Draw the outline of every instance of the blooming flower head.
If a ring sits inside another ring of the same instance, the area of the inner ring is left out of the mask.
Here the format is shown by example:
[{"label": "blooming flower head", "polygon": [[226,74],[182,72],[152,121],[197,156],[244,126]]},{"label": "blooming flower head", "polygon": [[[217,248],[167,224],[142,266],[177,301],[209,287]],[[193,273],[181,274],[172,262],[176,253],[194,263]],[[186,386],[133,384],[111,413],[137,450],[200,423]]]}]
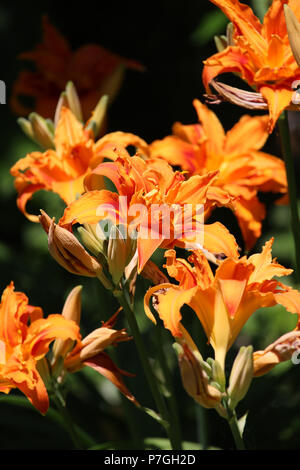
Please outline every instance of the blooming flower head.
[{"label": "blooming flower head", "polygon": [[[227,352],[237,337],[241,329],[252,314],[261,307],[269,307],[280,303],[290,312],[300,314],[300,293],[273,278],[289,275],[292,271],[278,264],[271,256],[271,248],[273,241],[272,239],[263,246],[262,253],[238,259],[227,259],[222,261],[214,274],[205,258],[201,252],[196,251],[190,256],[189,260],[194,266],[182,259],[176,259],[174,249],[166,252],[167,260],[166,265],[169,275],[179,281],[179,285],[168,284],[161,284],[150,289],[145,296],[145,312],[151,319],[155,320],[150,309],[150,300],[153,295],[155,308],[163,321],[166,328],[170,330],[175,338],[184,338],[185,334],[182,324],[181,308],[185,304],[189,305],[195,312],[203,327],[208,339],[214,350],[216,359],[223,369]],[[254,360],[258,357],[254,355]]]},{"label": "blooming flower head", "polygon": [[76,341],[80,339],[79,329],[75,322],[65,319],[59,314],[50,315],[45,319],[41,308],[29,305],[27,296],[21,292],[15,292],[13,282],[3,291],[0,307],[0,392],[9,393],[11,389],[18,388],[42,414],[46,413],[49,405],[49,400],[46,388],[38,369],[38,364],[48,352],[50,343],[56,339]]},{"label": "blooming flower head", "polygon": [[[74,51],[64,36],[44,16],[43,21],[43,41],[32,51],[21,53],[20,58],[34,63],[37,71],[22,70],[14,85],[11,100],[11,105],[14,112],[19,115],[27,115],[34,110],[45,118],[53,118],[58,98],[69,80],[73,81],[78,91],[82,106],[84,119],[88,119],[92,110],[103,95],[108,94],[112,101],[119,90],[123,79],[125,68],[142,69],[141,65],[133,61],[125,59],[96,44],[87,44]],[[31,106],[22,103],[22,97],[33,99],[35,104]]]},{"label": "blooming flower head", "polygon": [[[145,161],[141,158],[136,156],[132,157],[120,156],[113,162],[106,162],[101,164],[85,179],[86,193],[67,207],[59,223],[63,227],[71,230],[73,224],[95,224],[104,219],[113,219],[114,224],[126,225],[130,237],[132,233],[137,234],[138,268],[140,272],[151,256],[158,247],[167,248],[175,244],[185,247],[195,243],[198,229],[202,243],[197,244],[214,255],[238,256],[238,249],[234,238],[222,224],[216,223],[210,225],[196,224],[197,220],[197,205],[205,210],[217,204],[229,204],[232,199],[223,191],[216,192],[208,198],[207,193],[210,186],[217,176],[217,172],[211,172],[203,176],[196,175],[186,180],[184,173],[173,170],[169,164],[161,159]],[[96,189],[95,176],[104,176],[110,179],[115,185],[117,192]],[[190,212],[185,224],[182,223],[183,211],[185,204],[189,205]]]},{"label": "blooming flower head", "polygon": [[[225,49],[209,58],[204,62],[203,79],[206,90],[210,92],[209,86],[213,79],[223,73],[232,72],[236,73],[261,95],[269,110],[269,133],[273,130],[275,124],[282,111],[293,106],[292,99],[294,93],[292,83],[300,78],[300,69],[293,55],[289,40],[284,13],[284,5],[288,5],[300,21],[299,1],[295,0],[274,0],[264,18],[263,25],[254,14],[251,8],[238,0],[210,0],[223,11],[233,24],[234,30],[231,42]],[[253,100],[249,98],[252,93],[246,92],[249,96],[245,97],[243,91],[240,96],[237,89],[234,103],[239,101],[243,107],[243,99],[245,107],[251,107],[251,101],[255,101],[257,97],[253,95]]]},{"label": "blooming flower head", "polygon": [[240,226],[247,249],[252,247],[261,234],[262,221],[265,216],[265,208],[257,196],[258,191],[270,191],[283,194],[287,193],[287,186],[284,162],[278,158],[260,151],[268,137],[268,116],[259,116],[251,117],[245,114],[234,127],[226,133],[216,115],[198,100],[194,100],[194,106],[198,115],[199,123],[190,125],[184,125],[178,122],[173,125],[173,135],[154,142],[149,146],[151,156],[163,158],[173,165],[179,166],[191,175],[203,175],[210,171],[220,170],[218,176],[208,190],[207,195],[221,188],[233,197],[232,205]]},{"label": "blooming flower head", "polygon": [[[29,214],[26,208],[28,202],[37,191],[42,190],[51,191],[57,193],[65,203],[69,204],[85,191],[84,184],[84,178],[105,158],[114,160],[116,156],[116,149],[129,157],[126,147],[132,145],[144,153],[148,148],[146,142],[133,134],[120,132],[115,132],[105,135],[97,140],[99,134],[104,134],[107,104],[107,96],[102,96],[87,122],[83,123],[81,104],[73,83],[69,81],[57,104],[54,121],[46,120],[36,113],[31,113],[28,120],[21,117],[18,121],[25,134],[42,147],[44,151],[35,151],[18,160],[9,171],[15,179],[14,183],[18,193],[17,205],[30,221],[38,222],[38,215]],[[93,176],[99,188],[104,187],[103,178],[98,176]]]}]

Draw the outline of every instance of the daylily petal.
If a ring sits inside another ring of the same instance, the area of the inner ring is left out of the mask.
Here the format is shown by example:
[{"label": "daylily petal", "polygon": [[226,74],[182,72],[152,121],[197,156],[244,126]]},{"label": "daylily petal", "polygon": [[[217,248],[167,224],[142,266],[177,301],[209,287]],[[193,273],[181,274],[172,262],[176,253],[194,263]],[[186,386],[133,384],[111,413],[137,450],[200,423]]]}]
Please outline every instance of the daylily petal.
[{"label": "daylily petal", "polygon": [[79,328],[77,324],[71,320],[67,320],[59,314],[53,314],[44,319],[45,318],[34,321],[28,328],[27,337],[24,344],[28,348],[30,355],[34,357],[37,360],[43,357],[48,351],[50,343],[56,338],[59,338],[63,340],[71,339],[72,340],[80,339]]},{"label": "daylily petal", "polygon": [[268,125],[268,116],[258,116],[252,117],[244,114],[237,124],[230,130],[226,133],[225,151],[229,154],[238,152],[241,154],[248,153],[246,152],[254,149],[258,150],[262,148],[266,142],[268,135],[267,129]]},{"label": "daylily petal", "polygon": [[65,209],[63,217],[59,221],[60,226],[69,226],[76,223],[85,224],[83,223],[91,224],[95,224],[105,217],[108,218],[112,215],[115,219],[119,212],[119,198],[117,194],[106,190],[97,191],[96,190],[88,192],[72,203]]},{"label": "daylily petal", "polygon": [[263,248],[261,253],[252,255],[248,259],[248,263],[251,263],[255,268],[253,272],[250,277],[249,282],[254,283],[262,282],[266,280],[271,280],[275,276],[286,276],[291,274],[294,270],[287,269],[276,262],[276,260],[272,260],[272,253],[271,251],[274,239],[272,238],[266,242]]},{"label": "daylily petal", "polygon": [[181,337],[182,335],[180,324],[182,317],[180,311],[181,307],[185,304],[189,304],[195,292],[195,288],[184,290],[175,285],[169,284],[162,284],[158,286],[155,286],[147,291],[144,300],[144,306],[145,312],[149,319],[156,323],[155,318],[151,311],[150,304],[151,299],[153,295],[152,304],[164,324],[165,328],[169,329],[174,337]]},{"label": "daylily petal", "polygon": [[234,237],[228,230],[225,226],[218,222],[211,224],[205,224],[204,229],[204,248],[211,253],[218,255],[226,255],[227,257],[238,258],[239,254],[239,248]]},{"label": "daylily petal", "polygon": [[204,61],[204,66],[202,75],[202,79],[207,93],[210,93],[209,85],[212,80],[219,75],[224,73],[235,72],[239,73],[243,79],[252,83],[253,79],[253,72],[251,69],[251,65],[247,57],[241,53],[238,47],[228,47],[223,51],[212,56]]},{"label": "daylily petal", "polygon": [[92,368],[98,372],[109,380],[131,401],[137,406],[139,406],[139,404],[135,398],[131,393],[123,382],[122,375],[132,376],[133,375],[120,369],[116,366],[112,360],[106,353],[102,352],[97,356],[90,359],[84,362],[84,366],[85,365]]},{"label": "daylily petal", "polygon": [[279,85],[277,86],[262,86],[258,89],[268,103],[270,116],[269,133],[273,131],[275,124],[283,110],[287,108],[291,102],[292,98],[293,92],[290,88],[282,87]]}]

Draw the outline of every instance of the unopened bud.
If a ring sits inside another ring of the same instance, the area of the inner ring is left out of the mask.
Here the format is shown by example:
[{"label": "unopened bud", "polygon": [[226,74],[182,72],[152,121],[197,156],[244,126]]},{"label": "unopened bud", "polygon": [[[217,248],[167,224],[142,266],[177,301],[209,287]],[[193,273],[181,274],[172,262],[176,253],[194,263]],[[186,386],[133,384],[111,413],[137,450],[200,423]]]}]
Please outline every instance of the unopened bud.
[{"label": "unopened bud", "polygon": [[73,83],[71,81],[67,83],[65,92],[68,104],[68,106],[71,111],[75,116],[79,122],[83,121],[82,111],[80,101],[75,87]]},{"label": "unopened bud", "polygon": [[103,95],[99,101],[96,107],[92,113],[92,117],[89,120],[86,126],[86,129],[92,131],[95,139],[98,135],[99,135],[100,131],[103,127],[105,122],[108,102],[109,98],[108,95]]},{"label": "unopened bud", "polygon": [[214,36],[214,40],[215,42],[216,48],[219,53],[226,49],[228,46],[227,37],[223,35],[219,36],[215,35],[217,36]]},{"label": "unopened bud", "polygon": [[[66,300],[62,311],[62,315],[65,319],[74,321],[78,325],[80,324],[81,310],[81,296],[82,286],[76,286],[69,294]],[[67,353],[71,350],[74,345],[74,341],[69,339],[65,340],[60,339],[56,339],[53,345],[52,354],[53,352],[52,361],[53,364],[56,361],[58,357],[65,357]]]},{"label": "unopened bud", "polygon": [[213,381],[217,383],[221,391],[225,391],[226,381],[224,371],[220,364],[217,360],[214,360],[212,367],[212,375]]},{"label": "unopened bud", "polygon": [[114,284],[117,285],[121,278],[124,272],[126,264],[127,258],[127,245],[120,230],[116,226],[112,226],[108,242],[107,255],[107,260],[110,274],[111,274]]},{"label": "unopened bud", "polygon": [[183,386],[188,394],[197,402],[202,406],[206,408],[214,408],[221,402],[222,393],[210,384],[208,377],[199,360],[191,349],[186,344],[182,346],[176,343],[173,346],[178,356],[179,365]]},{"label": "unopened bud", "polygon": [[19,126],[20,126],[22,130],[29,138],[35,142],[36,142],[34,134],[32,127],[32,125],[30,121],[22,117],[21,117],[17,119],[17,122]]},{"label": "unopened bud", "polygon": [[42,210],[39,219],[42,226],[48,235],[48,242],[49,252],[60,265],[70,272],[76,274],[91,277],[99,277],[103,270],[101,264],[92,256],[88,253],[77,239],[73,233],[66,229],[58,225]]},{"label": "unopened bud", "polygon": [[34,136],[34,139],[45,149],[55,149],[54,140],[54,135],[50,130],[48,124],[45,119],[38,114],[33,112],[29,115],[29,119],[31,123]]},{"label": "unopened bud", "polygon": [[300,24],[296,16],[291,8],[286,4],[284,6],[284,11],[289,41],[294,57],[299,67],[300,67]]},{"label": "unopened bud", "polygon": [[54,121],[54,128],[56,128],[60,118],[62,108],[69,108],[66,92],[62,92],[58,101],[55,112]]},{"label": "unopened bud", "polygon": [[235,44],[233,37],[234,33],[234,27],[233,23],[229,22],[227,26],[226,33],[227,42],[228,46],[234,46]]},{"label": "unopened bud", "polygon": [[97,238],[91,230],[90,231],[86,224],[86,226],[84,227],[80,227],[78,228],[78,232],[82,241],[83,245],[95,256],[97,257],[103,253],[104,249],[104,244],[105,240]]},{"label": "unopened bud", "polygon": [[244,346],[240,348],[240,349],[234,361],[229,380],[228,394],[230,398],[229,401],[229,405],[231,409],[234,409],[238,403],[238,402],[242,400],[246,394],[250,386],[253,376],[253,346],[244,347]]}]

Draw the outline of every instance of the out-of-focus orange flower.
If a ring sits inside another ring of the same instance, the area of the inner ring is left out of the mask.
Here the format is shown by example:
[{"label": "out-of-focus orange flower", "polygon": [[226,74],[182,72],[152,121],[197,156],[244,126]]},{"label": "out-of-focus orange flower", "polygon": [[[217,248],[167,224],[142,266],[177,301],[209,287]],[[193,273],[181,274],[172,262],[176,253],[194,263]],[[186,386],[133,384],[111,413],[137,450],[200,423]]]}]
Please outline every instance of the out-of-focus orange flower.
[{"label": "out-of-focus orange flower", "polygon": [[[204,62],[203,79],[206,90],[210,93],[209,85],[214,78],[223,73],[232,72],[236,73],[252,87],[261,94],[269,110],[269,133],[273,130],[275,124],[282,111],[290,107],[294,108],[292,101],[293,94],[292,83],[300,78],[300,70],[294,57],[289,41],[284,12],[284,5],[288,5],[293,11],[296,17],[300,20],[300,10],[298,0],[274,0],[264,18],[263,25],[257,18],[250,7],[236,0],[210,0],[221,9],[234,25],[234,29],[231,44],[222,51],[212,56]],[[244,105],[249,108],[251,104],[246,98]],[[243,92],[239,101],[243,107]],[[238,89],[235,94],[238,98]]]},{"label": "out-of-focus orange flower", "polygon": [[[285,268],[272,259],[271,251],[272,239],[264,245],[261,253],[235,260],[229,258],[220,263],[214,276],[206,259],[201,252],[195,251],[189,258],[193,266],[183,259],[176,259],[175,251],[171,250],[166,253],[167,259],[166,267],[170,276],[174,277],[178,281],[179,285],[167,283],[150,288],[145,297],[145,312],[154,323],[155,319],[150,309],[150,302],[153,297],[153,306],[163,321],[166,328],[170,330],[174,337],[185,340],[186,333],[182,325],[181,307],[186,304],[192,308],[200,320],[209,341],[215,352],[215,357],[223,369],[227,352],[235,340],[243,326],[249,318],[257,309],[282,304],[290,313],[297,313],[299,323],[300,307],[300,293],[273,278],[288,275],[293,271]],[[254,355],[254,361],[258,358]]]},{"label": "out-of-focus orange flower", "polygon": [[273,156],[259,151],[265,143],[268,137],[268,116],[251,117],[247,115],[243,116],[240,120],[231,130],[226,133],[216,115],[198,100],[194,100],[193,104],[197,112],[199,123],[190,125],[184,125],[178,122],[173,125],[173,135],[152,143],[149,147],[149,152],[152,157],[159,157],[163,158],[173,165],[179,166],[191,175],[203,175],[209,171],[219,170],[219,176],[208,189],[207,196],[220,188],[235,198],[232,203],[237,218],[248,250],[252,247],[261,234],[262,221],[265,216],[265,207],[259,200],[257,196],[258,191],[270,191],[282,194],[287,194],[287,186],[284,162]]},{"label": "out-of-focus orange flower", "polygon": [[[126,224],[132,232],[137,231],[138,268],[140,273],[150,257],[158,247],[167,248],[175,245],[186,247],[194,243],[196,236],[195,229],[201,231],[200,238],[204,239],[202,248],[215,255],[223,254],[234,257],[238,257],[238,249],[235,239],[222,224],[218,223],[208,225],[200,224],[195,228],[197,205],[204,206],[205,210],[217,204],[230,204],[231,198],[224,191],[220,190],[207,197],[208,190],[217,177],[218,171],[211,172],[203,176],[195,175],[186,180],[184,173],[173,171],[172,167],[165,161],[161,159],[145,161],[137,156],[131,157],[121,156],[116,161],[102,163],[89,175],[85,179],[86,193],[67,207],[59,223],[62,226],[71,230],[74,223],[95,224],[104,219],[113,219],[114,224]],[[96,190],[95,177],[104,176],[110,179],[117,189],[117,194],[107,190]],[[183,223],[183,209],[186,204],[192,209],[188,225]],[[178,213],[163,214],[175,206]]]},{"label": "out-of-focus orange flower", "polygon": [[[142,66],[134,61],[126,59],[114,54],[97,44],[87,44],[73,52],[65,37],[44,17],[42,22],[43,28],[43,41],[32,51],[21,53],[20,59],[33,62],[36,68],[34,72],[25,70],[21,72],[13,87],[11,99],[11,105],[14,112],[19,115],[27,115],[34,110],[45,118],[53,118],[57,102],[61,92],[65,89],[66,83],[70,80],[74,82],[82,104],[83,116],[86,120],[102,95],[108,94],[112,101],[120,89],[126,67],[138,70],[143,70]],[[33,105],[26,105],[22,102],[22,98],[35,100]]]},{"label": "out-of-focus orange flower", "polygon": [[48,352],[50,343],[56,339],[69,340],[75,341],[80,339],[79,329],[75,322],[65,319],[59,314],[50,315],[44,319],[42,309],[29,305],[27,296],[21,292],[15,292],[13,282],[3,292],[0,308],[0,392],[9,393],[11,389],[18,388],[42,414],[46,413],[49,405],[48,394],[44,383],[38,371],[38,363]]}]

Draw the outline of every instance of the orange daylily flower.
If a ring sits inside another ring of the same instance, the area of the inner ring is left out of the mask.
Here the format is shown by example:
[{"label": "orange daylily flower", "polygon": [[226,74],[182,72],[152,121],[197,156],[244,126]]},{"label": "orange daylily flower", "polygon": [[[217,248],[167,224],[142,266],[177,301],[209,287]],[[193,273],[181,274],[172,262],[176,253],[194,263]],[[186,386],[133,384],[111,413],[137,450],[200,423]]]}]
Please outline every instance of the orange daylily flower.
[{"label": "orange daylily flower", "polygon": [[[163,321],[166,328],[170,330],[173,336],[189,344],[190,342],[182,325],[181,307],[186,304],[192,308],[200,320],[209,341],[215,352],[215,357],[223,369],[227,352],[235,340],[245,323],[256,310],[262,307],[269,307],[279,304],[283,305],[289,312],[298,314],[298,323],[300,318],[300,293],[273,278],[288,275],[293,271],[285,268],[272,259],[271,250],[273,238],[264,245],[261,253],[238,259],[225,259],[219,266],[214,275],[206,259],[200,251],[195,251],[188,259],[194,266],[182,259],[176,259],[175,250],[170,250],[166,253],[167,261],[166,267],[170,276],[179,281],[179,285],[174,285],[170,283],[162,284],[149,289],[144,300],[146,314],[155,323],[155,319],[150,309],[150,301],[153,296],[154,301],[153,305]],[[254,353],[254,362],[256,357]]]},{"label": "orange daylily flower", "polygon": [[28,201],[34,193],[40,190],[45,190],[52,191],[60,195],[63,200],[67,204],[75,200],[77,196],[82,194],[84,190],[83,180],[90,171],[93,166],[93,159],[95,155],[93,135],[76,118],[69,108],[62,107],[59,120],[55,130],[54,143],[56,149],[49,149],[44,152],[35,151],[20,160],[11,168],[10,172],[15,178],[15,186],[18,193],[17,204],[19,208],[26,216],[31,221],[38,222],[38,215],[27,214],[26,206]]},{"label": "orange daylily flower", "polygon": [[[214,78],[221,74],[229,72],[235,72],[262,96],[269,109],[269,132],[271,133],[282,111],[290,107],[294,108],[292,101],[293,94],[292,83],[300,78],[300,70],[294,57],[289,41],[284,12],[284,5],[288,5],[293,11],[296,17],[300,20],[299,0],[274,0],[264,18],[263,25],[254,14],[251,8],[237,0],[210,0],[221,9],[234,25],[233,44],[208,59],[204,62],[203,79],[206,90],[210,93],[210,84]],[[247,98],[244,105],[247,107]]]},{"label": "orange daylily flower", "polygon": [[[77,89],[82,105],[84,118],[86,120],[101,97],[107,93],[112,101],[120,89],[126,67],[142,71],[143,67],[139,63],[121,57],[96,44],[87,44],[73,52],[66,38],[48,21],[47,17],[43,17],[43,41],[32,51],[22,53],[19,58],[35,63],[36,71],[23,70],[14,84],[11,99],[11,105],[14,112],[19,115],[27,115],[34,110],[45,118],[53,118],[57,101],[67,82],[72,79]],[[21,100],[22,96],[36,100],[33,106],[24,105]]]},{"label": "orange daylily flower", "polygon": [[65,319],[59,314],[50,315],[44,319],[42,309],[29,305],[27,296],[23,293],[14,291],[14,284],[12,283],[3,291],[0,307],[0,392],[9,393],[11,389],[18,388],[42,414],[46,413],[49,405],[49,398],[44,382],[38,371],[38,363],[48,352],[50,343],[56,339],[77,341],[80,337],[79,329],[75,322]]},{"label": "orange daylily flower", "polygon": [[173,135],[154,142],[149,146],[151,156],[165,158],[171,165],[176,165],[189,172],[189,175],[203,175],[209,171],[219,170],[218,177],[208,190],[207,197],[214,196],[215,192],[223,190],[235,198],[232,203],[247,249],[251,249],[261,234],[262,222],[265,216],[265,207],[259,200],[257,195],[258,191],[270,191],[282,194],[287,194],[287,182],[284,162],[276,157],[260,151],[268,137],[268,116],[243,116],[233,128],[226,133],[216,115],[198,100],[193,101],[200,123],[189,125],[184,125],[178,122],[173,125]]},{"label": "orange daylily flower", "polygon": [[[151,160],[145,161],[137,156],[131,157],[122,156],[113,162],[102,163],[89,175],[85,179],[86,193],[67,207],[59,223],[62,226],[71,230],[74,223],[87,224],[95,224],[104,219],[113,219],[115,225],[124,224],[128,226],[129,233],[137,232],[138,268],[140,272],[156,249],[160,247],[164,248],[176,245],[185,247],[195,243],[195,224],[197,205],[202,205],[207,209],[217,204],[230,203],[232,199],[221,191],[221,197],[217,193],[215,198],[207,199],[207,193],[210,186],[217,177],[218,172],[211,172],[203,176],[196,175],[186,180],[184,174],[173,170],[169,164],[162,160]],[[222,224],[216,223],[209,225],[200,224],[196,227],[202,240],[204,234],[203,248],[214,255],[238,256],[238,248],[234,238]],[[104,176],[110,179],[117,189],[117,193],[105,190],[96,190],[95,176]],[[182,210],[187,203],[192,209],[190,219],[187,225],[182,223]],[[170,211],[175,206],[180,214],[169,214],[169,218],[163,216],[163,210]],[[153,221],[157,224],[153,232]],[[164,232],[164,222],[168,223]]]}]

